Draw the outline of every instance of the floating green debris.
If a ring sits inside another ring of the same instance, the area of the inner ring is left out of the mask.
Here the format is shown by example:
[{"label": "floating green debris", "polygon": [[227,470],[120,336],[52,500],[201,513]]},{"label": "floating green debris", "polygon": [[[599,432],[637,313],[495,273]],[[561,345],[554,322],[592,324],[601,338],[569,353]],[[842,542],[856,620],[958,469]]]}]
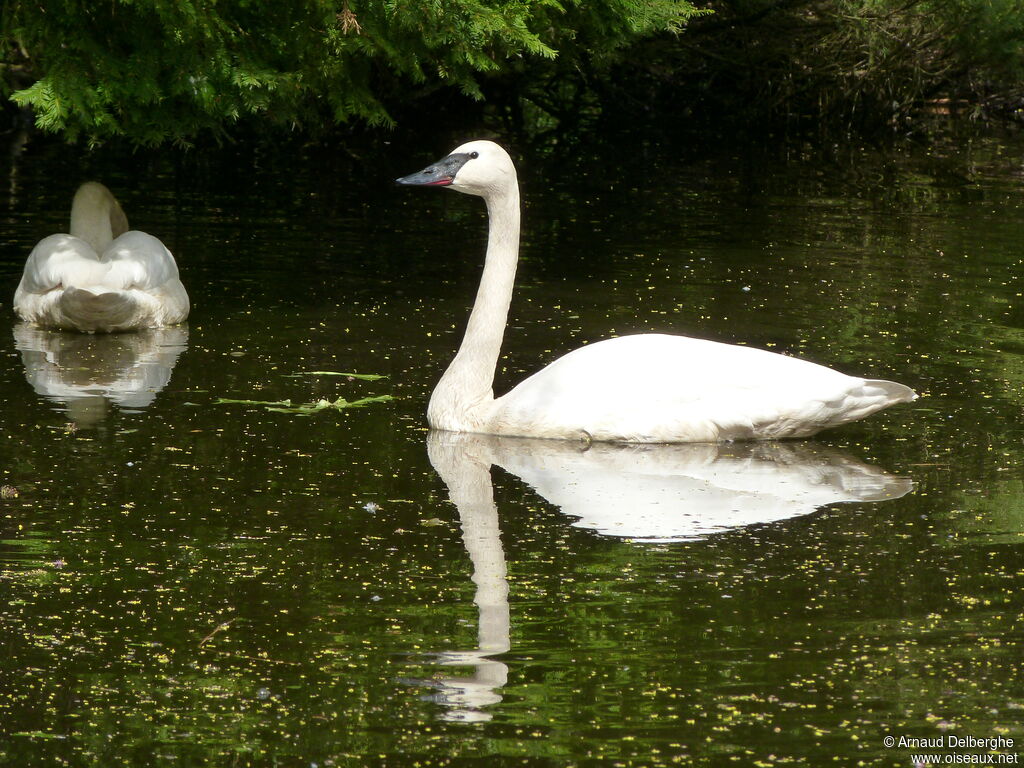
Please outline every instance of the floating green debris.
[{"label": "floating green debris", "polygon": [[322,398],[313,403],[295,404],[289,399],[276,401],[218,398],[214,404],[235,404],[257,406],[263,406],[269,411],[304,416],[308,416],[328,409],[341,410],[352,408],[363,407],[372,403],[385,402],[395,399],[390,395],[382,395],[362,398],[354,401],[349,401],[340,396],[334,401]]},{"label": "floating green debris", "polygon": [[21,731],[13,733],[12,736],[19,737],[23,737],[35,739],[62,740],[67,738],[67,735],[37,730],[35,731]]},{"label": "floating green debris", "polygon": [[369,381],[376,381],[387,377],[386,375],[370,374],[363,374],[347,372],[325,371],[307,371],[293,374],[287,374],[286,377],[296,378],[306,376],[332,376],[349,377],[347,378]]}]

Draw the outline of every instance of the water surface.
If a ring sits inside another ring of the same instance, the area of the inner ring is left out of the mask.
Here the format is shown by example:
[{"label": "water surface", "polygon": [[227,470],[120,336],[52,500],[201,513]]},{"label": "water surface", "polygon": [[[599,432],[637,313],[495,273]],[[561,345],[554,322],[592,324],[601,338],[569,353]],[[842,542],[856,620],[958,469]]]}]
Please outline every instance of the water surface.
[{"label": "water surface", "polygon": [[[808,441],[772,446],[703,446],[617,450],[427,435],[425,401],[458,342],[480,270],[485,222],[479,201],[440,190],[395,190],[389,181],[443,154],[449,146],[405,147],[367,158],[307,150],[288,155],[82,155],[34,144],[7,173],[0,258],[4,366],[0,366],[0,577],[6,598],[0,612],[0,765],[565,765],[911,765],[911,750],[885,747],[885,736],[1024,736],[1021,668],[1024,325],[1021,278],[1024,144],[1007,139],[970,141],[952,151],[853,152],[826,161],[819,156],[683,158],[670,148],[578,156],[522,149],[520,164],[526,210],[522,264],[496,390],[582,343],[634,331],[669,331],[770,348],[862,375],[891,378],[917,388],[923,398]],[[63,228],[76,183],[99,178],[117,193],[133,225],[161,237],[176,255],[195,308],[187,326],[164,333],[94,338],[37,332],[16,323],[9,302],[31,245]],[[393,401],[305,416],[216,401],[223,398],[310,403],[381,395]],[[375,382],[308,374],[311,370],[386,374]]]}]

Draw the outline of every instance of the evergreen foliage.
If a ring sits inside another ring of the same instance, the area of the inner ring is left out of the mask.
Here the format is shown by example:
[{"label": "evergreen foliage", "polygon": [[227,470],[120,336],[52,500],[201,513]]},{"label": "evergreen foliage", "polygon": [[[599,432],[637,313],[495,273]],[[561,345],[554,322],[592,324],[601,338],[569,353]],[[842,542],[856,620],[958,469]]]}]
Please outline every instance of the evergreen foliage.
[{"label": "evergreen foliage", "polygon": [[103,0],[51,0],[45,4],[5,0],[0,21],[0,88],[8,110],[20,105],[40,128],[72,140],[123,137],[135,143],[190,142],[203,135],[224,136],[246,122],[260,132],[274,126],[312,136],[352,122],[374,126],[433,119],[446,109],[467,123],[472,103],[521,129],[573,128],[587,120],[623,118],[631,125],[647,122],[731,132],[733,128],[809,128],[829,134],[903,129],[928,114],[957,112],[974,117],[1001,115],[1024,120],[1024,4],[1017,0],[708,0],[700,10],[687,0],[305,0],[278,4],[269,0]]},{"label": "evergreen foliage", "polygon": [[277,125],[315,132],[318,128],[357,119],[373,125],[393,123],[395,107],[440,88],[456,88],[471,98],[480,99],[484,80],[523,68],[524,63],[560,58],[560,66],[572,68],[593,56],[609,60],[636,39],[659,31],[678,30],[697,10],[685,0],[298,0],[284,3],[270,0],[223,0],[214,4],[192,0],[51,0],[45,4],[11,0],[4,2],[0,43],[4,95],[33,112],[37,126],[73,140],[83,136],[93,141],[122,135],[137,143],[186,142],[205,132],[223,133],[240,120],[255,116]]}]

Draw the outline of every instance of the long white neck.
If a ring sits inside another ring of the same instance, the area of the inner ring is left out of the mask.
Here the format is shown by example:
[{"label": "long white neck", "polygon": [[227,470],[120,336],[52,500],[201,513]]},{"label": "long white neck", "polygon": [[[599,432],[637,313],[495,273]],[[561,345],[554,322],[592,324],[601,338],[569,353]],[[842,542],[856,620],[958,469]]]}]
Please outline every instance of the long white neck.
[{"label": "long white neck", "polygon": [[127,231],[128,226],[126,217],[117,201],[106,187],[93,181],[82,185],[77,191],[72,204],[70,228],[70,234],[84,240],[90,244],[97,254],[102,254],[109,246],[114,238]]},{"label": "long white neck", "polygon": [[484,269],[466,331],[457,354],[434,390],[428,408],[428,421],[433,428],[455,431],[476,431],[487,416],[494,401],[493,380],[502,342],[512,295],[518,258],[520,221],[520,206],[518,185],[514,174],[507,182],[486,197],[489,220],[488,242]]}]

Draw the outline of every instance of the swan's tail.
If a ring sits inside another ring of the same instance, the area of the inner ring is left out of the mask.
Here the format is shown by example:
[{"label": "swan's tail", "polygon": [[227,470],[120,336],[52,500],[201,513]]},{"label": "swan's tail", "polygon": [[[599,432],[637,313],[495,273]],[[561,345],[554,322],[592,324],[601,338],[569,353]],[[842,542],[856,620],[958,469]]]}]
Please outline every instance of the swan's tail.
[{"label": "swan's tail", "polygon": [[865,395],[880,398],[884,403],[883,407],[903,402],[910,402],[918,398],[917,393],[907,386],[887,380],[866,380],[864,386]]},{"label": "swan's tail", "polygon": [[856,421],[895,404],[914,401],[919,396],[911,389],[901,384],[886,380],[865,380],[863,384],[850,391],[839,409],[835,411],[833,419],[823,426],[829,427]]},{"label": "swan's tail", "polygon": [[112,290],[95,293],[87,289],[68,287],[64,292],[60,301],[61,312],[68,325],[82,332],[106,332],[122,330],[131,327],[138,312],[137,301],[130,293],[118,290]]}]

